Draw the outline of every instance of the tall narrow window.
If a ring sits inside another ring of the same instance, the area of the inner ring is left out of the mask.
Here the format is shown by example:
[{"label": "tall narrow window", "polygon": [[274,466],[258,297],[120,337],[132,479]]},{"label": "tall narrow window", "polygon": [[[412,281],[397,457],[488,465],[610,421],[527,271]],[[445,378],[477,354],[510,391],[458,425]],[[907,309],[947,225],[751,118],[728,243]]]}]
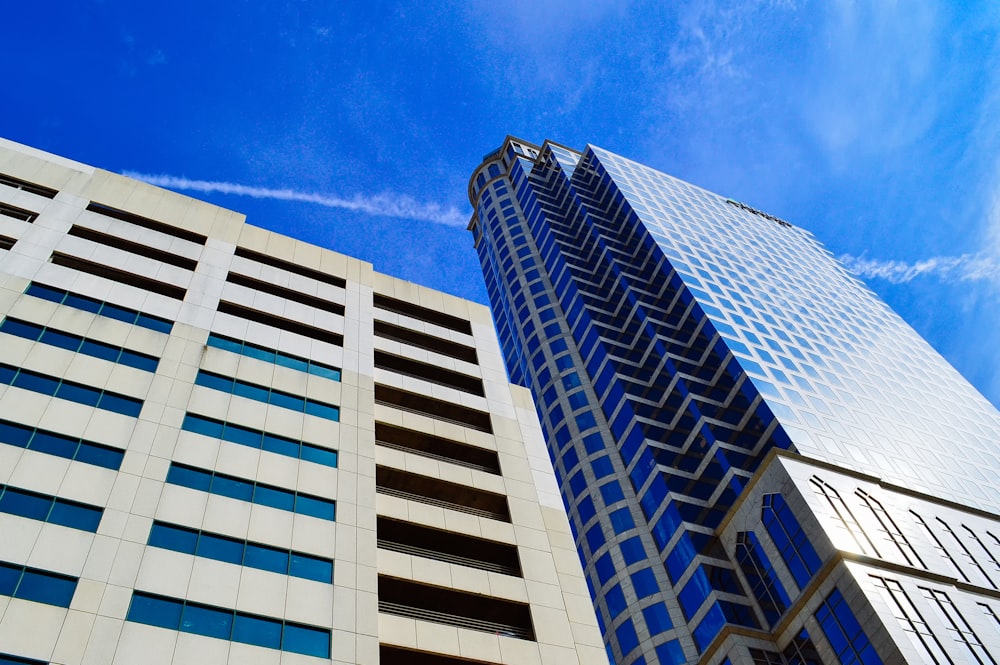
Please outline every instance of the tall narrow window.
[{"label": "tall narrow window", "polygon": [[858,489],[856,493],[871,511],[880,525],[880,530],[888,541],[894,544],[908,565],[913,566],[926,567],[914,548],[896,523],[878,500],[862,490]]},{"label": "tall narrow window", "polygon": [[921,592],[931,602],[931,606],[938,612],[940,618],[956,642],[963,647],[969,657],[969,661],[983,665],[997,665],[995,661],[957,607],[946,593],[942,591],[921,587]]},{"label": "tall narrow window", "polygon": [[822,563],[813,546],[808,539],[794,515],[780,494],[768,494],[763,496],[762,515],[762,522],[800,589],[805,587],[813,576],[819,569]]},{"label": "tall narrow window", "polygon": [[935,665],[951,664],[951,660],[911,599],[898,581],[879,577],[873,575],[872,578],[886,600],[890,608],[915,648]]},{"label": "tall narrow window", "polygon": [[818,494],[826,499],[848,534],[850,534],[862,554],[880,556],[876,547],[855,517],[837,490],[814,475],[810,480]]}]

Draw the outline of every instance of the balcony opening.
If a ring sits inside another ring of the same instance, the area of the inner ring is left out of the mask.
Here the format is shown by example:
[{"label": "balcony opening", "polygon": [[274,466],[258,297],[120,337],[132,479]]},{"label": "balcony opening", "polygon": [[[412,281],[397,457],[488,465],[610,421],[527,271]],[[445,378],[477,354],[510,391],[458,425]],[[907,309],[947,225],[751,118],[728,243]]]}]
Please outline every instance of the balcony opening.
[{"label": "balcony opening", "polygon": [[406,617],[527,640],[535,640],[529,605],[507,600],[422,584],[402,579],[379,575],[378,587],[379,611]]},{"label": "balcony opening", "polygon": [[400,521],[384,517],[377,517],[377,540],[378,548],[518,577],[522,575],[516,546],[471,536],[427,527],[413,523]]},{"label": "balcony opening", "polygon": [[376,336],[402,343],[474,364],[478,364],[478,357],[475,349],[455,342],[382,321],[376,320],[374,324],[374,329]]},{"label": "balcony opening", "polygon": [[376,444],[438,460],[456,464],[500,476],[499,458],[496,452],[468,445],[433,435],[398,427],[376,421],[375,430]]},{"label": "balcony opening", "polygon": [[376,491],[383,494],[458,511],[482,517],[507,522],[511,521],[508,503],[503,495],[384,466],[376,466]]},{"label": "balcony opening", "polygon": [[478,378],[426,363],[399,356],[382,351],[376,350],[374,360],[376,368],[382,369],[406,376],[422,380],[479,396],[485,396],[483,382]]},{"label": "balcony opening", "polygon": [[493,431],[489,413],[460,405],[387,386],[376,384],[375,389],[375,403],[422,415],[489,433]]}]

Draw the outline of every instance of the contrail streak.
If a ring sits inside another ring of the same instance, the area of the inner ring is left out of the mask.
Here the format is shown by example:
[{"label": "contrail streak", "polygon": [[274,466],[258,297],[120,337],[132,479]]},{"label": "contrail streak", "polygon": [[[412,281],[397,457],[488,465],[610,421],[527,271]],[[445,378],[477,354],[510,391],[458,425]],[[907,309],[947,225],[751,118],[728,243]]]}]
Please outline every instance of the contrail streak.
[{"label": "contrail streak", "polygon": [[303,192],[285,188],[279,189],[250,186],[237,183],[197,180],[168,175],[155,175],[124,171],[123,175],[157,186],[171,189],[207,193],[220,193],[264,199],[310,203],[330,208],[360,212],[372,215],[430,222],[443,225],[465,227],[469,219],[456,208],[433,203],[423,203],[405,195],[386,193],[368,196],[358,195],[348,198],[309,192]]},{"label": "contrail streak", "polygon": [[910,263],[902,261],[888,261],[843,255],[839,257],[846,267],[861,277],[883,279],[895,284],[908,283],[923,275],[934,276],[944,281],[955,282],[993,280],[1000,281],[1000,262],[993,258],[982,255],[966,255],[935,257]]}]

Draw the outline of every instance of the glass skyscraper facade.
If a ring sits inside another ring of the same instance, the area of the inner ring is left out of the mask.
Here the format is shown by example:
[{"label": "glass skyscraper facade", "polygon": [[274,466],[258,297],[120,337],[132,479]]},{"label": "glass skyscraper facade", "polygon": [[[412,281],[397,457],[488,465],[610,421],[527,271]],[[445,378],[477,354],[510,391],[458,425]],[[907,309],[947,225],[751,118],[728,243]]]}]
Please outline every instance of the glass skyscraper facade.
[{"label": "glass skyscraper facade", "polygon": [[475,170],[469,185],[473,231],[510,379],[531,389],[611,659],[617,663],[787,663],[996,662],[1000,657],[1000,413],[900,318],[805,230],[742,203],[719,196],[594,146],[580,152],[547,141],[542,147],[510,137]]}]

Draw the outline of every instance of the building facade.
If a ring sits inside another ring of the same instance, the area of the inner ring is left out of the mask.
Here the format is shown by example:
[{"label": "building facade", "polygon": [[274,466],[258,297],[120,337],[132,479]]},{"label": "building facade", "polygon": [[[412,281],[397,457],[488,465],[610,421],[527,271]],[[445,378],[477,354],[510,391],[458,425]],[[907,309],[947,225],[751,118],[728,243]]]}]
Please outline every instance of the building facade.
[{"label": "building facade", "polygon": [[82,665],[383,663],[427,665],[607,663],[572,536],[528,391],[508,383],[487,308],[375,272],[370,264],[245,224],[243,215],[9,142],[1,142],[0,164],[0,663]]},{"label": "building facade", "polygon": [[994,663],[1000,660],[1000,414],[877,296],[839,264],[807,231],[737,201],[729,200],[594,146],[579,152],[551,142],[538,146],[510,137],[474,171],[469,187],[474,235],[509,377],[532,391],[610,657],[616,663]]}]

